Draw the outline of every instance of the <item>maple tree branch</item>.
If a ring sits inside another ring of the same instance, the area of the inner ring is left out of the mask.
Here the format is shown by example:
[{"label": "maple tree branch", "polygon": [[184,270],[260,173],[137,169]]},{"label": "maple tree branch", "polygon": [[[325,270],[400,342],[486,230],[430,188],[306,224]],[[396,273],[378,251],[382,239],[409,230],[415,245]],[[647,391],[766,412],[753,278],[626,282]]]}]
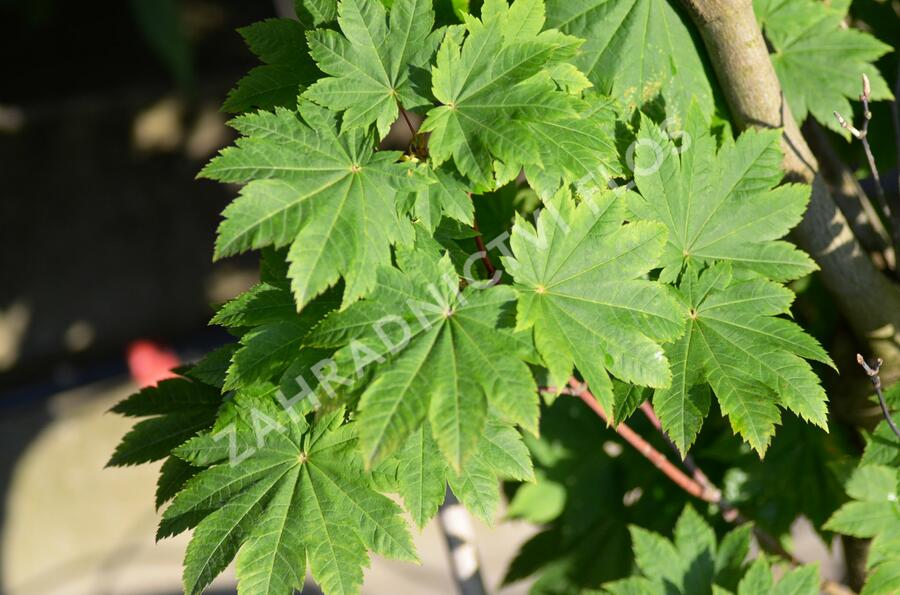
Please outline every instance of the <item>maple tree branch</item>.
[{"label": "maple tree branch", "polygon": [[[614,429],[620,436],[646,458],[672,481],[690,495],[710,503],[718,504],[721,499],[721,493],[716,490],[710,490],[694,479],[686,474],[630,427],[622,421]],[[562,393],[580,398],[596,415],[609,424],[609,419],[603,408],[588,388],[573,378],[568,385],[572,388],[562,389]]]},{"label": "maple tree branch", "polygon": [[477,545],[474,525],[468,511],[460,503],[451,490],[447,488],[444,502],[439,509],[438,516],[439,526],[447,545],[452,574],[458,590],[461,595],[486,595],[487,591],[485,587],[480,568],[481,567]]},{"label": "maple tree branch", "polygon": [[[704,480],[698,480],[696,475],[692,478],[679,469],[635,431],[623,422],[613,429],[620,436],[668,477],[674,483],[691,495],[719,507],[723,518],[730,523],[742,523],[750,521],[739,510],[722,497],[721,492],[695,464],[695,469]],[[596,414],[609,425],[609,418],[596,398],[589,390],[586,384],[572,377],[567,388],[558,391],[551,386],[541,390],[553,394],[566,394],[580,398]],[[779,540],[754,524],[753,531],[761,547],[783,558],[792,566],[799,566],[803,563],[782,546]],[[824,578],[821,582],[823,592],[835,595],[851,595],[855,592],[844,585]],[[649,403],[645,403],[640,407],[653,426],[662,433],[662,428],[658,418]]]},{"label": "maple tree branch", "polygon": [[869,365],[861,354],[857,354],[857,361],[864,370],[872,383],[879,402],[882,413],[889,426],[895,435],[900,439],[900,430],[891,415],[886,401],[883,394],[882,385],[879,372],[884,360],[880,358],[877,359],[874,366]]},{"label": "maple tree branch", "polygon": [[[474,237],[478,251],[481,255],[481,260],[490,279],[497,281],[496,276],[496,269],[489,255],[488,249],[485,244],[476,219],[473,214],[473,222],[472,226],[474,231],[478,234]],[[469,199],[474,201],[472,192],[466,192]]]},{"label": "maple tree branch", "polygon": [[[649,401],[645,401],[639,406],[645,416],[678,456],[682,457],[682,462],[685,467],[691,474],[695,481],[709,490],[718,490],[701,469],[697,465],[691,455],[686,453],[682,456],[677,447],[667,435],[662,428],[661,423]],[[721,502],[721,494],[719,499]]]}]

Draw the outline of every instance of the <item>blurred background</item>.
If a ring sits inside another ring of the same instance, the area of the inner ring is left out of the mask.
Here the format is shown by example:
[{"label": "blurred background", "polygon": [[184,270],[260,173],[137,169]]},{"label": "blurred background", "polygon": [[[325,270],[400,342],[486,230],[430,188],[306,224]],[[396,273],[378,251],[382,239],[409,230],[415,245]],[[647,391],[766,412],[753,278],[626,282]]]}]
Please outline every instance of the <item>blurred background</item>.
[{"label": "blurred background", "polygon": [[[223,332],[207,327],[213,305],[228,299],[255,282],[255,257],[212,264],[212,242],[221,211],[235,190],[194,176],[206,161],[233,138],[219,107],[233,84],[257,62],[234,29],[265,18],[292,14],[291,2],[207,0],[138,0],[72,3],[59,0],[0,0],[2,71],[0,82],[0,219],[3,225],[0,265],[0,594],[178,594],[185,537],[153,543],[157,514],[153,506],[156,466],[104,470],[108,456],[131,423],[105,411],[141,385],[153,383],[172,366],[193,359],[227,339]],[[422,566],[375,561],[366,582],[366,591],[444,593],[453,591],[442,538],[434,525],[418,537]],[[532,533],[525,525],[503,524],[492,530],[479,526],[487,581],[495,586],[518,545]],[[232,572],[215,582],[213,593],[234,593]]]}]

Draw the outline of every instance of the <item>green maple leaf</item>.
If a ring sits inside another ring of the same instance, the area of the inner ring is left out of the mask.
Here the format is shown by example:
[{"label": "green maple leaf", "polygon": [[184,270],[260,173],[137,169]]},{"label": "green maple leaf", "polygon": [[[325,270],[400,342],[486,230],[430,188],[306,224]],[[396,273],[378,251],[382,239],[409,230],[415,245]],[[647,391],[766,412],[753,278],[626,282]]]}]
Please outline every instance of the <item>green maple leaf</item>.
[{"label": "green maple leaf", "polygon": [[510,6],[503,0],[487,0],[482,8],[482,20],[467,15],[465,26],[450,27],[437,53],[436,64],[432,70],[432,93],[442,105],[429,111],[421,128],[421,132],[430,132],[429,153],[434,163],[439,164],[452,157],[459,171],[470,179],[477,190],[493,188],[493,167],[495,159],[504,173],[499,178],[513,178],[525,164],[541,165],[541,152],[538,140],[528,126],[529,122],[560,120],[578,115],[581,105],[575,96],[560,90],[551,73],[546,71],[572,57],[581,41],[553,30],[541,31],[544,23],[543,0],[517,0]]},{"label": "green maple leaf", "polygon": [[430,427],[426,424],[414,432],[392,458],[384,465],[394,479],[395,487],[416,524],[421,528],[433,517],[444,500],[448,481],[454,494],[467,509],[488,524],[492,524],[500,500],[499,485],[500,480],[534,481],[534,475],[528,451],[516,430],[498,419],[489,419],[474,454],[459,473],[454,472],[446,462],[431,434]]},{"label": "green maple leaf", "polygon": [[737,595],[817,595],[820,591],[820,580],[817,567],[813,565],[804,565],[789,571],[782,575],[776,584],[769,564],[765,557],[759,556],[751,565],[738,586]]},{"label": "green maple leaf", "polygon": [[853,113],[849,99],[857,99],[861,90],[861,74],[866,73],[870,80],[873,100],[892,99],[892,94],[873,62],[892,49],[870,34],[843,25],[850,2],[833,5],[813,0],[754,0],[754,9],[768,39],[773,47],[772,61],[791,111],[799,123],[804,121],[809,113],[824,125],[848,138],[850,133],[842,128],[833,115],[836,110],[847,118]]},{"label": "green maple leaf", "polygon": [[900,589],[900,502],[900,474],[896,468],[882,465],[862,465],[854,471],[846,485],[846,492],[853,499],[841,507],[825,525],[826,529],[861,538],[873,538],[866,561],[867,576],[862,595],[888,595]]},{"label": "green maple leaf", "polygon": [[390,246],[412,233],[408,221],[399,217],[397,195],[416,189],[423,180],[414,174],[411,163],[397,163],[400,153],[385,151],[373,152],[372,139],[359,130],[338,135],[335,114],[307,102],[301,102],[299,115],[283,109],[240,116],[231,123],[243,135],[234,147],[226,148],[200,174],[224,182],[248,182],[237,199],[226,208],[216,243],[216,258],[267,246],[290,246],[288,277],[299,309],[343,277],[345,282],[344,305],[349,303],[373,288],[377,266],[390,264]]},{"label": "green maple leaf", "polygon": [[362,580],[362,568],[368,565],[368,549],[388,557],[413,561],[417,559],[399,507],[373,489],[357,457],[355,424],[342,424],[342,410],[322,417],[310,426],[301,416],[292,420],[270,402],[256,396],[236,403],[230,431],[239,460],[230,459],[228,440],[221,439],[221,430],[196,438],[176,451],[179,456],[193,463],[210,466],[188,481],[164,513],[159,536],[167,536],[195,526],[185,557],[184,586],[186,593],[199,593],[236,557],[240,593],[287,595],[303,587],[306,565],[325,593],[357,593]]},{"label": "green maple leaf", "polygon": [[787,242],[778,240],[800,221],[805,210],[810,191],[807,185],[787,184],[776,187],[783,175],[781,168],[780,131],[747,131],[734,142],[726,138],[717,153],[714,138],[709,135],[707,118],[695,107],[689,112],[684,131],[685,146],[679,148],[645,117],[642,121],[635,157],[635,181],[641,195],[629,194],[629,207],[638,218],[662,221],[669,231],[661,280],[673,281],[684,264],[726,261],[777,280],[791,280],[812,272],[816,267],[809,257]]},{"label": "green maple leaf", "polygon": [[611,176],[623,174],[618,162],[614,139],[615,113],[612,102],[607,98],[594,94],[585,98],[583,110],[578,114],[555,119],[540,120],[529,122],[528,127],[540,146],[540,165],[526,164],[525,172],[531,186],[539,193],[545,196],[551,195],[564,183],[574,183],[581,192],[595,192],[606,187]]},{"label": "green maple leaf", "polygon": [[338,21],[342,34],[326,29],[320,29],[309,33],[310,51],[322,71],[331,76],[320,79],[305,92],[305,96],[327,107],[343,111],[343,130],[368,126],[375,122],[380,137],[386,136],[392,123],[398,118],[398,105],[406,109],[417,109],[431,104],[427,91],[427,81],[422,81],[443,31],[432,32],[434,17],[431,0],[398,0],[392,4],[389,22],[384,7],[378,0],[341,0]]},{"label": "green maple leaf", "polygon": [[292,362],[300,357],[304,339],[312,327],[328,313],[339,306],[340,301],[333,290],[317,298],[298,313],[289,289],[286,283],[275,282],[259,284],[224,305],[213,318],[210,324],[216,324],[240,331],[245,330],[240,339],[239,346],[233,349],[224,379],[223,390],[231,390],[279,378]]},{"label": "green maple leaf", "polygon": [[707,117],[713,113],[713,92],[701,55],[701,44],[692,34],[689,20],[666,0],[547,0],[547,25],[586,40],[574,62],[586,75],[597,91],[616,98],[631,111],[663,95],[667,115],[685,116],[691,102],[696,100]]},{"label": "green maple leaf", "polygon": [[336,20],[338,12],[337,3],[333,0],[294,0],[295,11],[297,16],[301,23],[310,28],[321,26]]},{"label": "green maple leaf", "polygon": [[147,418],[137,423],[123,438],[108,462],[109,466],[133,465],[160,460],[168,456],[172,449],[180,445],[199,432],[208,428],[213,424],[218,409],[222,402],[222,396],[217,388],[183,378],[174,378],[161,381],[157,386],[147,387],[115,405],[111,411],[127,417]]},{"label": "green maple leaf", "polygon": [[761,595],[775,593],[782,595],[814,595],[819,592],[819,579],[816,565],[802,566],[784,574],[776,586],[769,564],[762,555],[746,568],[744,562],[749,552],[751,533],[751,525],[744,525],[731,531],[718,544],[714,531],[689,504],[683,511],[676,524],[672,542],[656,533],[634,526],[630,528],[637,566],[642,576],[629,578],[604,585],[604,592],[613,595],[669,595],[673,594],[696,595],[732,592],[737,581],[742,575],[736,591],[740,595]]},{"label": "green maple leaf", "polygon": [[761,455],[765,453],[780,417],[779,406],[789,409],[813,424],[827,429],[827,398],[818,378],[804,358],[834,365],[817,342],[793,322],[776,316],[788,313],[794,294],[779,284],[759,277],[735,278],[730,264],[720,263],[698,274],[693,267],[688,268],[680,287],[683,307],[688,315],[687,329],[683,336],[666,348],[673,371],[673,383],[668,389],[655,391],[653,402],[664,429],[682,453],[686,452],[695,438],[709,409],[709,393],[696,385],[709,384],[716,396],[723,414],[728,416],[735,431],[743,436]]},{"label": "green maple leaf", "polygon": [[670,292],[661,284],[640,278],[656,266],[666,240],[666,230],[660,223],[640,222],[623,225],[625,214],[624,203],[613,193],[598,194],[576,206],[566,189],[547,202],[536,229],[519,217],[509,241],[515,258],[505,258],[504,263],[514,279],[518,297],[517,329],[533,328],[535,345],[549,368],[553,382],[558,386],[564,386],[572,372],[573,366],[577,367],[607,412],[617,420],[618,410],[609,373],[625,381],[653,387],[668,386],[672,377],[660,343],[675,338],[682,332],[684,315]]},{"label": "green maple leaf", "polygon": [[426,420],[446,460],[457,472],[475,451],[488,417],[488,406],[495,408],[509,421],[536,432],[538,413],[536,386],[527,365],[519,358],[519,348],[509,329],[500,328],[514,302],[514,291],[504,286],[458,291],[458,277],[447,255],[439,259],[426,250],[398,251],[399,269],[385,267],[379,270],[377,287],[371,296],[343,312],[332,313],[308,338],[310,346],[331,347],[345,345],[334,355],[343,378],[357,378],[354,392],[361,393],[357,409],[360,426],[360,444],[367,463],[376,463],[397,450]]},{"label": "green maple leaf", "polygon": [[278,106],[287,107],[294,106],[301,89],[315,80],[318,73],[308,53],[304,27],[296,21],[288,19],[267,19],[238,30],[250,48],[265,64],[255,67],[237,83],[236,87],[230,91],[222,109],[229,112],[244,112],[253,108],[272,109]]},{"label": "green maple leaf", "polygon": [[409,195],[412,202],[411,211],[416,219],[429,231],[433,233],[444,217],[448,217],[471,226],[474,221],[474,205],[469,195],[469,190],[464,179],[455,170],[450,164],[446,163],[435,168],[427,167],[420,170],[422,174],[428,177],[431,183],[424,185],[416,192]]}]

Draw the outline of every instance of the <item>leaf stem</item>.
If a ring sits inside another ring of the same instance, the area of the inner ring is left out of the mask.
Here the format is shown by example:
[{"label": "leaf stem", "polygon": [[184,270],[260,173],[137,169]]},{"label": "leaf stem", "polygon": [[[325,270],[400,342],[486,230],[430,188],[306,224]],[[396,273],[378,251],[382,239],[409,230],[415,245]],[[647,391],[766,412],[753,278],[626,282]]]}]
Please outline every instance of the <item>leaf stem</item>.
[{"label": "leaf stem", "polygon": [[[473,230],[479,234],[475,236],[475,243],[481,255],[481,259],[488,275],[492,279],[494,279],[496,273],[496,269],[493,264],[490,257],[477,223],[477,221],[473,216]],[[471,199],[471,193],[468,193],[470,197]]]},{"label": "leaf stem", "polygon": [[879,402],[882,413],[887,423],[895,435],[900,439],[900,430],[891,415],[886,401],[883,394],[881,381],[879,373],[884,360],[878,357],[874,366],[869,365],[861,354],[857,354],[857,362],[862,366],[872,383]]}]

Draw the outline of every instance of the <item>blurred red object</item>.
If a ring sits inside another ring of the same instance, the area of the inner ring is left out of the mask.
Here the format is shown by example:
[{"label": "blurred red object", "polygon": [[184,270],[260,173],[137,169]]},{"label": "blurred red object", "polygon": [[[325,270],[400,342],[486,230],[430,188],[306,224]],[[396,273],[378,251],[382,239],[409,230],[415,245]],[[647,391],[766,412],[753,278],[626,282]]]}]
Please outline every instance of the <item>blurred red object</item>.
[{"label": "blurred red object", "polygon": [[156,385],[159,381],[178,376],[171,370],[181,364],[180,360],[174,351],[149,340],[136,340],[129,345],[127,351],[127,360],[130,373],[134,381],[142,388]]}]

